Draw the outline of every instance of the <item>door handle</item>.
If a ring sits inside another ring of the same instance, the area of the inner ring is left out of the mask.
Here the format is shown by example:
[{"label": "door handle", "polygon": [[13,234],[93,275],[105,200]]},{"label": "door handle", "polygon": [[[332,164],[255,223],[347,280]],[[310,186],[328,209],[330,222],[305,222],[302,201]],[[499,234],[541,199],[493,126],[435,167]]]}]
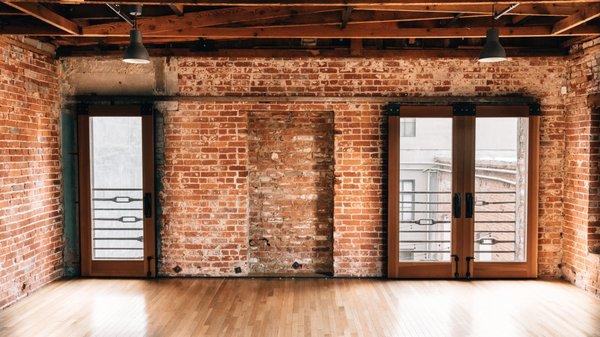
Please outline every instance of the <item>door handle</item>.
[{"label": "door handle", "polygon": [[452,203],[453,214],[454,218],[460,218],[461,216],[461,200],[460,193],[454,193]]},{"label": "door handle", "polygon": [[468,256],[466,258],[466,272],[465,277],[466,279],[470,279],[471,277],[471,261],[474,261],[474,257]]},{"label": "door handle", "polygon": [[143,199],[143,207],[144,217],[147,218],[151,218],[152,216],[152,194],[150,193],[145,193]]},{"label": "door handle", "polygon": [[472,193],[466,193],[465,198],[466,207],[465,212],[465,217],[468,218],[473,218],[474,210],[474,198]]},{"label": "door handle", "polygon": [[151,260],[152,262],[153,258],[152,256],[147,256],[147,276],[149,279],[152,275]]},{"label": "door handle", "polygon": [[459,257],[460,256],[452,254],[454,255],[451,255],[451,258],[453,258],[455,269],[454,274],[454,278],[459,278],[458,263],[459,265]]}]

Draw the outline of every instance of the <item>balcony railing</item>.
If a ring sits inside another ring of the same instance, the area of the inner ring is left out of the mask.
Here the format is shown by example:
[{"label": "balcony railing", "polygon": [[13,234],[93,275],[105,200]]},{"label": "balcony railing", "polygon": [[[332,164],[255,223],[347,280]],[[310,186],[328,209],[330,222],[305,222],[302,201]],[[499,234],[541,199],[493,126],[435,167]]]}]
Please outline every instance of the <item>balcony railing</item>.
[{"label": "balcony railing", "polygon": [[93,235],[92,233],[94,259],[109,259],[113,260],[124,259],[137,259],[142,258],[143,252],[143,206],[142,189],[134,188],[93,188],[92,206],[93,212]]},{"label": "balcony railing", "polygon": [[[401,259],[410,260],[436,261],[449,259],[451,250],[451,225],[452,221],[451,204],[451,192],[425,191],[402,191],[400,201],[400,247]],[[475,230],[474,239],[476,260],[511,261],[518,259],[521,231],[518,227],[518,217],[516,191],[483,191],[475,193],[476,200],[474,216]]]}]

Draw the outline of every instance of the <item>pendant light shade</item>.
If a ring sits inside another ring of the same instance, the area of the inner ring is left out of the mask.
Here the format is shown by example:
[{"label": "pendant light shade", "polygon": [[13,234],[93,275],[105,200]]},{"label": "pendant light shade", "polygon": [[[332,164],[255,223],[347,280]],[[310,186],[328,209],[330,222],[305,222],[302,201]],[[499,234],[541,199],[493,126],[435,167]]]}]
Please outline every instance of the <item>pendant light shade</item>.
[{"label": "pendant light shade", "polygon": [[130,44],[126,49],[123,57],[123,61],[127,63],[140,64],[148,64],[150,61],[148,52],[144,46],[142,42],[142,36],[140,31],[135,26],[130,32]]},{"label": "pendant light shade", "polygon": [[491,28],[487,30],[486,41],[482,51],[479,57],[479,62],[489,63],[496,62],[506,61],[507,59],[505,50],[502,46],[499,41],[499,30],[496,28]]}]

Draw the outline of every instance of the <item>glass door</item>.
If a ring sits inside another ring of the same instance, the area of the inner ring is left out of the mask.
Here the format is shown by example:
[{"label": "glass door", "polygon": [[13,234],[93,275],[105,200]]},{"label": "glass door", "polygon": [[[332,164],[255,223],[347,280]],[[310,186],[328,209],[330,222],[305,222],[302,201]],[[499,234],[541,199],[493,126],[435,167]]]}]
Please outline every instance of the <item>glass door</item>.
[{"label": "glass door", "polygon": [[391,220],[396,226],[390,233],[389,250],[390,262],[387,266],[392,277],[438,278],[451,277],[458,271],[458,257],[462,248],[458,230],[462,220],[460,216],[460,176],[454,173],[461,170],[462,160],[462,153],[455,150],[460,147],[461,138],[456,136],[464,126],[464,118],[453,116],[450,108],[437,110],[435,114],[418,116],[419,114],[390,117],[390,163],[389,180],[389,205]]},{"label": "glass door", "polygon": [[532,240],[537,234],[537,159],[537,117],[504,116],[500,113],[481,117],[472,118],[474,133],[474,150],[471,157],[467,159],[467,177],[468,185],[466,224],[469,230],[467,234],[470,238],[465,249],[469,272],[468,276],[477,278],[520,277],[534,277],[536,273],[536,248]]},{"label": "glass door", "polygon": [[88,276],[152,276],[154,272],[154,228],[152,204],[153,176],[152,115],[142,115],[139,107],[116,107],[90,107],[89,114],[79,116],[80,175],[82,274]]},{"label": "glass door", "polygon": [[473,107],[469,113],[452,106],[402,106],[398,116],[389,117],[388,208],[388,275],[397,278],[438,278],[535,277],[535,262],[537,207],[537,117],[532,117],[520,107]]}]

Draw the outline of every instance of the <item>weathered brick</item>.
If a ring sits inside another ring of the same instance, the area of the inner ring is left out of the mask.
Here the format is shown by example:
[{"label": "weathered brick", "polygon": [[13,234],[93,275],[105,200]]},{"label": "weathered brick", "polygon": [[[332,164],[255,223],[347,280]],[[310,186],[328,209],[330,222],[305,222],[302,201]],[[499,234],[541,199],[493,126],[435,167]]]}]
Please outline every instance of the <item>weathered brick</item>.
[{"label": "weathered brick", "polygon": [[565,138],[564,201],[564,215],[562,248],[563,254],[562,265],[562,274],[573,283],[595,294],[600,294],[600,252],[594,252],[594,247],[600,245],[600,237],[593,234],[600,231],[600,194],[598,190],[600,179],[600,161],[598,155],[598,144],[600,111],[592,107],[588,100],[588,95],[600,93],[600,48],[593,43],[588,47],[576,46],[572,51],[567,74],[569,93],[566,100],[565,119]]},{"label": "weathered brick", "polygon": [[49,55],[22,48],[22,39],[0,39],[0,309],[62,275],[62,217],[59,150],[59,92],[57,63]]}]

